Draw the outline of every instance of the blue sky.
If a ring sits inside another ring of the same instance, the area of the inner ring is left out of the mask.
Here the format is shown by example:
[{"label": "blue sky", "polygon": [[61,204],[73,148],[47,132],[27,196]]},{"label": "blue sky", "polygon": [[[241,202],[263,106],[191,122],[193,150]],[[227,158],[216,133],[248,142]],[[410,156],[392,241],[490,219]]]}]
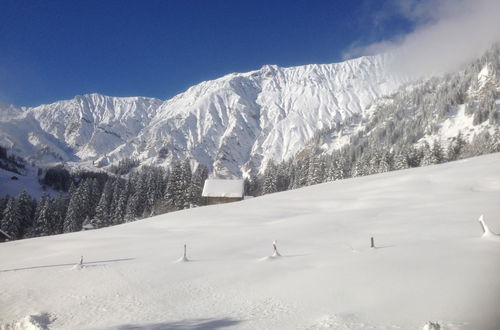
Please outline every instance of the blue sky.
[{"label": "blue sky", "polygon": [[95,92],[116,96],[148,96],[166,99],[201,81],[215,78],[231,72],[244,72],[260,68],[263,64],[277,64],[281,66],[337,62],[352,48],[392,39],[410,32],[416,23],[401,12],[397,1],[383,0],[329,1],[325,0],[251,1],[170,0],[154,1],[109,0],[105,1],[55,1],[1,0],[0,5],[0,102],[31,106],[71,98],[75,95]]}]

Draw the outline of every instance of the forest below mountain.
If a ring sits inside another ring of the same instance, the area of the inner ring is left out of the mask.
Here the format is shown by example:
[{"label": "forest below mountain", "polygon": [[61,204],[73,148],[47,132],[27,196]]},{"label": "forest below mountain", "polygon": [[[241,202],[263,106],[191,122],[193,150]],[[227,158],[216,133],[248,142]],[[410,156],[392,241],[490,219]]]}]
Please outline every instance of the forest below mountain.
[{"label": "forest below mountain", "polygon": [[[44,236],[79,231],[85,228],[100,228],[145,218],[160,214],[203,205],[201,194],[204,182],[208,175],[207,167],[199,165],[193,173],[188,160],[177,164],[168,170],[158,166],[145,166],[135,169],[133,160],[125,160],[113,168],[117,174],[102,172],[82,172],[71,174],[62,167],[50,168],[43,176],[42,185],[61,191],[55,198],[46,193],[37,201],[24,189],[17,197],[5,196],[0,199],[0,229],[14,239]],[[299,155],[277,165],[271,163],[263,174],[257,175],[245,180],[245,194],[255,196],[293,189],[320,183],[422,166],[432,165],[500,151],[500,132],[498,128],[492,136],[487,132],[479,135],[470,143],[464,140],[460,133],[445,149],[437,140],[431,145],[425,143],[420,147],[408,147],[397,152],[371,149],[365,151],[359,155],[347,149],[328,155]]]}]

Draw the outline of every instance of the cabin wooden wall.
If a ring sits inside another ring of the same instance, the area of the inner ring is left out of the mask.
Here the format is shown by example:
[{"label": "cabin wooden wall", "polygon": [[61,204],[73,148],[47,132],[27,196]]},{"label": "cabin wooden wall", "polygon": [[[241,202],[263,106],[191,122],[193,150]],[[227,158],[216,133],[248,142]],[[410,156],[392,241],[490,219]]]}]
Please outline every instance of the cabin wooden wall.
[{"label": "cabin wooden wall", "polygon": [[240,201],[244,198],[240,198],[222,197],[204,197],[204,204],[207,205],[211,205],[227,203],[239,201]]}]

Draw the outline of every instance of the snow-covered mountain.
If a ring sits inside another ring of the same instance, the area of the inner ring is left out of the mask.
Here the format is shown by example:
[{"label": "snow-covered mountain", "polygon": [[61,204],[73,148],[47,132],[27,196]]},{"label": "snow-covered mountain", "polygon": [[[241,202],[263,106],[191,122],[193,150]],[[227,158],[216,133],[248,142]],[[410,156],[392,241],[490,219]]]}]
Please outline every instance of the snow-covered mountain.
[{"label": "snow-covered mountain", "polygon": [[126,158],[137,158],[144,164],[168,165],[175,161],[187,158],[206,165],[215,173],[240,176],[252,170],[262,170],[270,160],[277,162],[287,159],[310,146],[312,140],[321,152],[330,152],[348,144],[360,144],[359,136],[388,136],[392,138],[373,140],[372,144],[390,148],[395,140],[400,144],[427,140],[453,138],[460,131],[469,139],[479,132],[498,125],[500,106],[500,46],[496,45],[481,58],[460,71],[443,76],[416,81],[398,76],[392,69],[392,55],[388,54],[360,58],[340,63],[291,67],[265,66],[258,70],[246,73],[233,73],[215,80],[203,82],[166,101],[141,97],[121,98],[92,94],[31,108],[18,108],[0,104],[0,144],[38,164],[65,161],[102,167]]},{"label": "snow-covered mountain", "polygon": [[71,100],[61,101],[48,105],[14,110],[11,106],[5,116],[0,117],[0,143],[29,159],[40,162],[49,161],[66,161],[91,160],[112,151],[140,133],[149,123],[162,101],[156,99],[137,97],[120,98],[104,96],[97,94],[90,95],[78,96]]},{"label": "snow-covered mountain", "polygon": [[214,168],[216,172],[240,175],[242,169],[257,168],[269,160],[280,161],[298,152],[317,131],[342,122],[354,114],[360,114],[374,100],[393,91],[401,85],[402,80],[388,72],[389,55],[370,56],[334,64],[310,65],[287,68],[275,66],[265,66],[256,71],[230,74],[216,80],[203,82],[164,102],[156,99],[136,97],[126,98],[109,97],[96,94],[78,96],[73,99],[31,108],[2,107],[0,119],[0,144],[10,148],[36,162],[59,161],[97,161],[101,166],[128,157],[138,158],[146,163],[162,164],[189,157]]}]

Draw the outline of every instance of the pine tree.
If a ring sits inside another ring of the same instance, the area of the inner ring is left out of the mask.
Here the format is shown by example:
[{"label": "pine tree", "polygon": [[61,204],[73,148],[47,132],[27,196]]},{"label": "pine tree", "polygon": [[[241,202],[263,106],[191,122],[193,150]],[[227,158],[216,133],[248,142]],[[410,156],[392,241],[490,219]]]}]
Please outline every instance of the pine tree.
[{"label": "pine tree", "polygon": [[121,181],[121,178],[111,179],[112,183],[112,194],[110,208],[110,218],[113,223],[113,217],[116,207],[117,206],[120,194],[120,188],[119,181]]},{"label": "pine tree", "polygon": [[408,150],[404,149],[397,153],[396,154],[394,158],[394,168],[395,170],[399,170],[406,169],[410,167],[408,159]]},{"label": "pine tree", "polygon": [[37,216],[34,221],[32,233],[32,237],[45,236],[54,234],[53,230],[53,226],[51,222],[53,219],[50,197],[47,193],[44,193],[38,203],[37,208],[37,213],[36,211]]},{"label": "pine tree", "polygon": [[116,206],[114,209],[113,214],[113,224],[118,224],[123,223],[126,215],[127,206],[128,202],[130,187],[130,183],[128,180],[126,184],[121,180],[117,180],[120,193]]},{"label": "pine tree", "polygon": [[306,159],[300,159],[296,161],[295,172],[293,184],[292,189],[295,189],[306,186],[308,184],[309,164],[308,157],[304,158]]},{"label": "pine tree", "polygon": [[182,182],[182,168],[181,164],[175,164],[172,169],[169,175],[167,184],[163,200],[164,200],[165,211],[168,212],[177,210],[181,209],[184,203],[182,196],[184,192]]},{"label": "pine tree", "polygon": [[318,157],[312,156],[309,160],[308,177],[307,184],[310,185],[318,184],[323,182],[324,178],[324,173],[325,167],[324,163],[320,157]]},{"label": "pine tree", "polygon": [[13,239],[21,238],[22,228],[22,215],[20,214],[17,199],[13,198],[9,198],[9,199],[4,210],[1,225],[1,229],[6,233]]},{"label": "pine tree", "polygon": [[439,164],[443,162],[444,162],[445,158],[444,156],[444,152],[440,142],[437,140],[435,140],[433,144],[432,151],[432,155],[434,163],[435,164]]},{"label": "pine tree", "polygon": [[143,169],[146,171],[145,175],[145,179],[147,182],[146,205],[145,209],[143,213],[145,218],[146,217],[152,216],[157,214],[161,214],[161,203],[164,193],[165,181],[164,183],[165,174],[163,168],[153,167],[147,167]]},{"label": "pine tree", "polygon": [[9,195],[5,195],[7,196],[0,197],[0,224],[3,217],[3,213],[5,209],[9,199],[10,199]]},{"label": "pine tree", "polygon": [[394,162],[393,154],[390,152],[384,152],[381,157],[379,164],[378,173],[383,173],[388,172],[393,170]]},{"label": "pine tree", "polygon": [[24,188],[19,194],[16,199],[17,201],[16,205],[20,216],[20,227],[18,235],[19,238],[23,237],[26,232],[33,222],[34,212],[34,208],[33,201],[31,197]]},{"label": "pine tree", "polygon": [[180,192],[180,196],[179,207],[183,209],[189,208],[191,205],[191,193],[190,189],[192,177],[192,172],[189,159],[185,159],[182,165],[182,171]]},{"label": "pine tree", "polygon": [[[208,178],[208,171],[207,167],[200,163],[197,168],[193,174],[189,190],[191,204],[196,207],[202,205],[202,193],[205,180]],[[247,183],[248,181],[246,178],[245,180]],[[247,184],[244,186],[247,188]]]},{"label": "pine tree", "polygon": [[113,184],[111,180],[107,180],[104,186],[103,190],[96,208],[95,214],[91,220],[90,219],[90,224],[95,228],[99,228],[108,226],[112,224],[111,217],[111,206],[113,194],[112,187]]},{"label": "pine tree", "polygon": [[339,155],[338,156],[334,158],[333,165],[333,174],[332,179],[335,180],[340,180],[345,178],[346,177],[345,170],[345,159],[343,156]]},{"label": "pine tree", "polygon": [[98,204],[100,200],[101,192],[101,185],[98,180],[99,179],[93,178],[85,180],[84,184],[85,186],[85,191],[83,192],[85,195],[85,201],[88,208],[86,214],[91,220],[95,215],[96,209]]},{"label": "pine tree", "polygon": [[408,165],[411,167],[417,167],[422,166],[421,163],[422,163],[423,155],[424,155],[423,150],[415,148],[412,144],[407,149],[407,153],[406,153],[408,161]]},{"label": "pine tree", "polygon": [[365,156],[368,160],[368,165],[366,169],[367,173],[363,175],[375,174],[379,173],[379,167],[381,160],[381,156],[379,151],[377,150],[376,150],[371,153],[366,153]]},{"label": "pine tree", "polygon": [[291,163],[289,160],[288,162],[284,162],[277,166],[276,171],[276,180],[277,184],[276,185],[277,191],[283,191],[287,190],[291,183],[291,176],[290,172],[291,168]]},{"label": "pine tree", "polygon": [[454,138],[452,140],[448,146],[446,158],[449,161],[453,161],[459,159],[465,145],[466,145],[466,141],[464,140],[461,132],[459,132],[459,134]]},{"label": "pine tree", "polygon": [[78,231],[82,229],[82,224],[86,217],[89,217],[90,199],[90,194],[91,192],[90,187],[90,183],[92,179],[87,179],[80,184],[73,193],[70,198],[66,215],[63,226],[63,232],[71,232]]},{"label": "pine tree", "polygon": [[366,165],[366,162],[363,156],[362,158],[358,159],[354,164],[354,166],[352,170],[352,177],[356,177],[368,175],[369,171]]},{"label": "pine tree", "polygon": [[267,166],[264,174],[263,185],[263,194],[267,194],[277,192],[277,170],[275,165],[271,162],[269,162]]},{"label": "pine tree", "polygon": [[492,153],[496,152],[500,152],[500,130],[498,126],[497,127],[496,125],[495,130],[490,140],[489,146],[488,147],[488,151]]},{"label": "pine tree", "polygon": [[147,183],[142,173],[136,172],[130,181],[130,185],[131,189],[127,204],[127,207],[125,215],[125,221],[127,222],[134,221],[141,218],[145,215],[144,213],[146,204],[147,190]]},{"label": "pine tree", "polygon": [[421,151],[423,156],[421,162],[420,166],[427,166],[429,165],[436,164],[435,162],[434,155],[427,141],[425,141],[421,148]]},{"label": "pine tree", "polygon": [[52,201],[51,206],[52,210],[51,211],[52,219],[51,223],[52,225],[51,232],[54,234],[58,234],[63,233],[64,220],[66,215],[66,212],[68,207],[69,199],[63,198],[62,194],[58,194],[58,196]]}]

